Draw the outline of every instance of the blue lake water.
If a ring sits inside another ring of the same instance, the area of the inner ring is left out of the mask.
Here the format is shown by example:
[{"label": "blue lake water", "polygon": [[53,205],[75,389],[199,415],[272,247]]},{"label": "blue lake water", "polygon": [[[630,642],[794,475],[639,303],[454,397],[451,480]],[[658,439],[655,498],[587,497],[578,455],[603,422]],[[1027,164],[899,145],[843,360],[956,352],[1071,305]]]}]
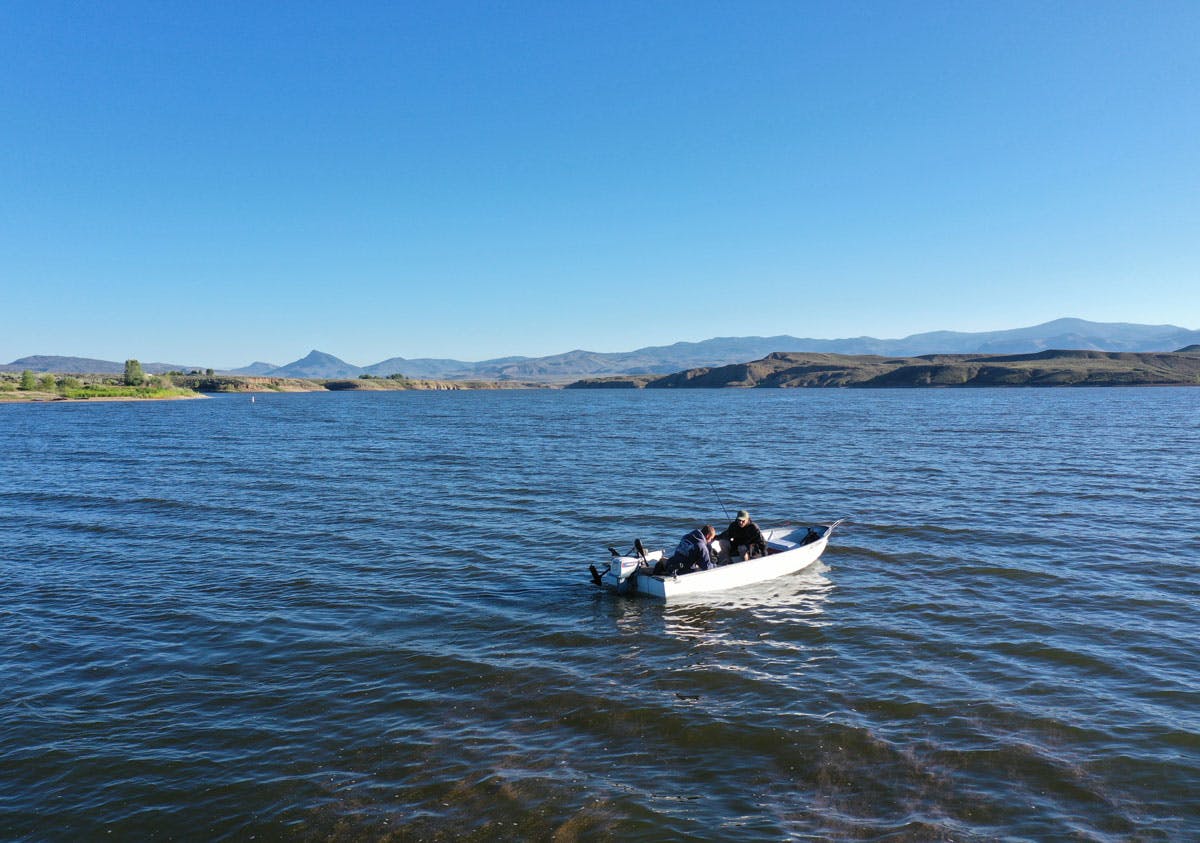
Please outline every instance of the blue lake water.
[{"label": "blue lake water", "polygon": [[[0,406],[0,839],[695,840],[1186,840],[1200,835],[1200,390],[1176,389],[410,392],[224,396],[201,401]],[[705,521],[723,526],[722,502],[767,526],[848,520],[816,567],[733,595],[680,604],[605,596],[590,584],[586,566],[638,537],[657,549]]]}]

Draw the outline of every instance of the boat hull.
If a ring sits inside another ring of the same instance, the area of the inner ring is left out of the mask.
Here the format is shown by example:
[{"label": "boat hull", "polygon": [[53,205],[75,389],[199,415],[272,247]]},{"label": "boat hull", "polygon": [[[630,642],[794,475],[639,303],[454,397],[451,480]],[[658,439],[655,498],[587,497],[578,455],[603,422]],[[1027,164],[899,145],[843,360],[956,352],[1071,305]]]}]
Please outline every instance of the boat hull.
[{"label": "boat hull", "polygon": [[[724,591],[765,581],[797,572],[815,563],[825,551],[832,530],[841,521],[810,528],[820,537],[801,544],[809,528],[779,528],[763,531],[768,543],[768,556],[745,561],[735,561],[705,570],[676,575],[655,575],[635,557],[622,556],[613,559],[609,570],[601,576],[601,585],[615,592],[625,594],[639,594],[660,599],[696,594]],[[650,567],[663,556],[662,552],[658,551],[646,555]]]}]

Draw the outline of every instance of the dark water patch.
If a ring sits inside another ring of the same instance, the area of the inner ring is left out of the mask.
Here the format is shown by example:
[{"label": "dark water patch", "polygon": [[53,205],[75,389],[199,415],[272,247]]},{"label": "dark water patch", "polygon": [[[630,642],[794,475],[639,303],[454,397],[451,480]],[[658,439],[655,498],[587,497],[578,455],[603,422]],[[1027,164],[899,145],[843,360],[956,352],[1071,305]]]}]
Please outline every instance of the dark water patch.
[{"label": "dark water patch", "polygon": [[954,566],[956,575],[963,577],[986,581],[998,580],[1009,580],[1034,588],[1052,588],[1061,587],[1070,582],[1071,578],[1055,572],[1043,570],[1032,570],[1027,567],[1014,567],[964,562]]}]

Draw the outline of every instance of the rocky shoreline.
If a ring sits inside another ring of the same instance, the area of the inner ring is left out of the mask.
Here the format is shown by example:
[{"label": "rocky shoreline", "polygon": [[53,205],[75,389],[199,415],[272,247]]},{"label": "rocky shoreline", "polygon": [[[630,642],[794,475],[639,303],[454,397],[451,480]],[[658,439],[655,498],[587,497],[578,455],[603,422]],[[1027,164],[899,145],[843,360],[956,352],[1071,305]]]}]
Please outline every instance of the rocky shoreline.
[{"label": "rocky shoreline", "polygon": [[712,368],[698,368],[659,377],[638,376],[585,379],[566,386],[573,389],[774,388],[914,388],[995,387],[1200,385],[1200,346],[1190,346],[1175,352],[1149,353],[1058,350],[1016,355],[929,355],[911,358],[815,353],[774,353],[756,361]]}]

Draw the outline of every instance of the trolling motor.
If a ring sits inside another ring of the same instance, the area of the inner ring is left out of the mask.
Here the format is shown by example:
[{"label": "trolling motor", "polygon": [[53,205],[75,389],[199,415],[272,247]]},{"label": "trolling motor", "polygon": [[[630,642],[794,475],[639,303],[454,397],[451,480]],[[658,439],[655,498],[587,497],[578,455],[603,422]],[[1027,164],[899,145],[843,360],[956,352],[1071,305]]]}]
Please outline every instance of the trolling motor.
[{"label": "trolling motor", "polygon": [[622,555],[617,549],[611,546],[607,547],[613,558],[603,571],[597,569],[595,565],[589,565],[589,571],[595,585],[599,586],[603,585],[603,577],[607,575],[617,566],[618,590],[622,591],[632,586],[638,571],[643,571],[650,568],[647,553],[640,539],[635,539],[633,551],[630,555],[634,556],[639,560],[636,568],[619,562]]},{"label": "trolling motor", "polygon": [[[594,564],[589,566],[589,571],[593,581],[596,586],[602,586],[602,577],[611,571],[612,567],[612,562],[602,572],[598,570]],[[621,554],[614,547],[610,546],[608,548],[613,559],[619,558]]]}]

